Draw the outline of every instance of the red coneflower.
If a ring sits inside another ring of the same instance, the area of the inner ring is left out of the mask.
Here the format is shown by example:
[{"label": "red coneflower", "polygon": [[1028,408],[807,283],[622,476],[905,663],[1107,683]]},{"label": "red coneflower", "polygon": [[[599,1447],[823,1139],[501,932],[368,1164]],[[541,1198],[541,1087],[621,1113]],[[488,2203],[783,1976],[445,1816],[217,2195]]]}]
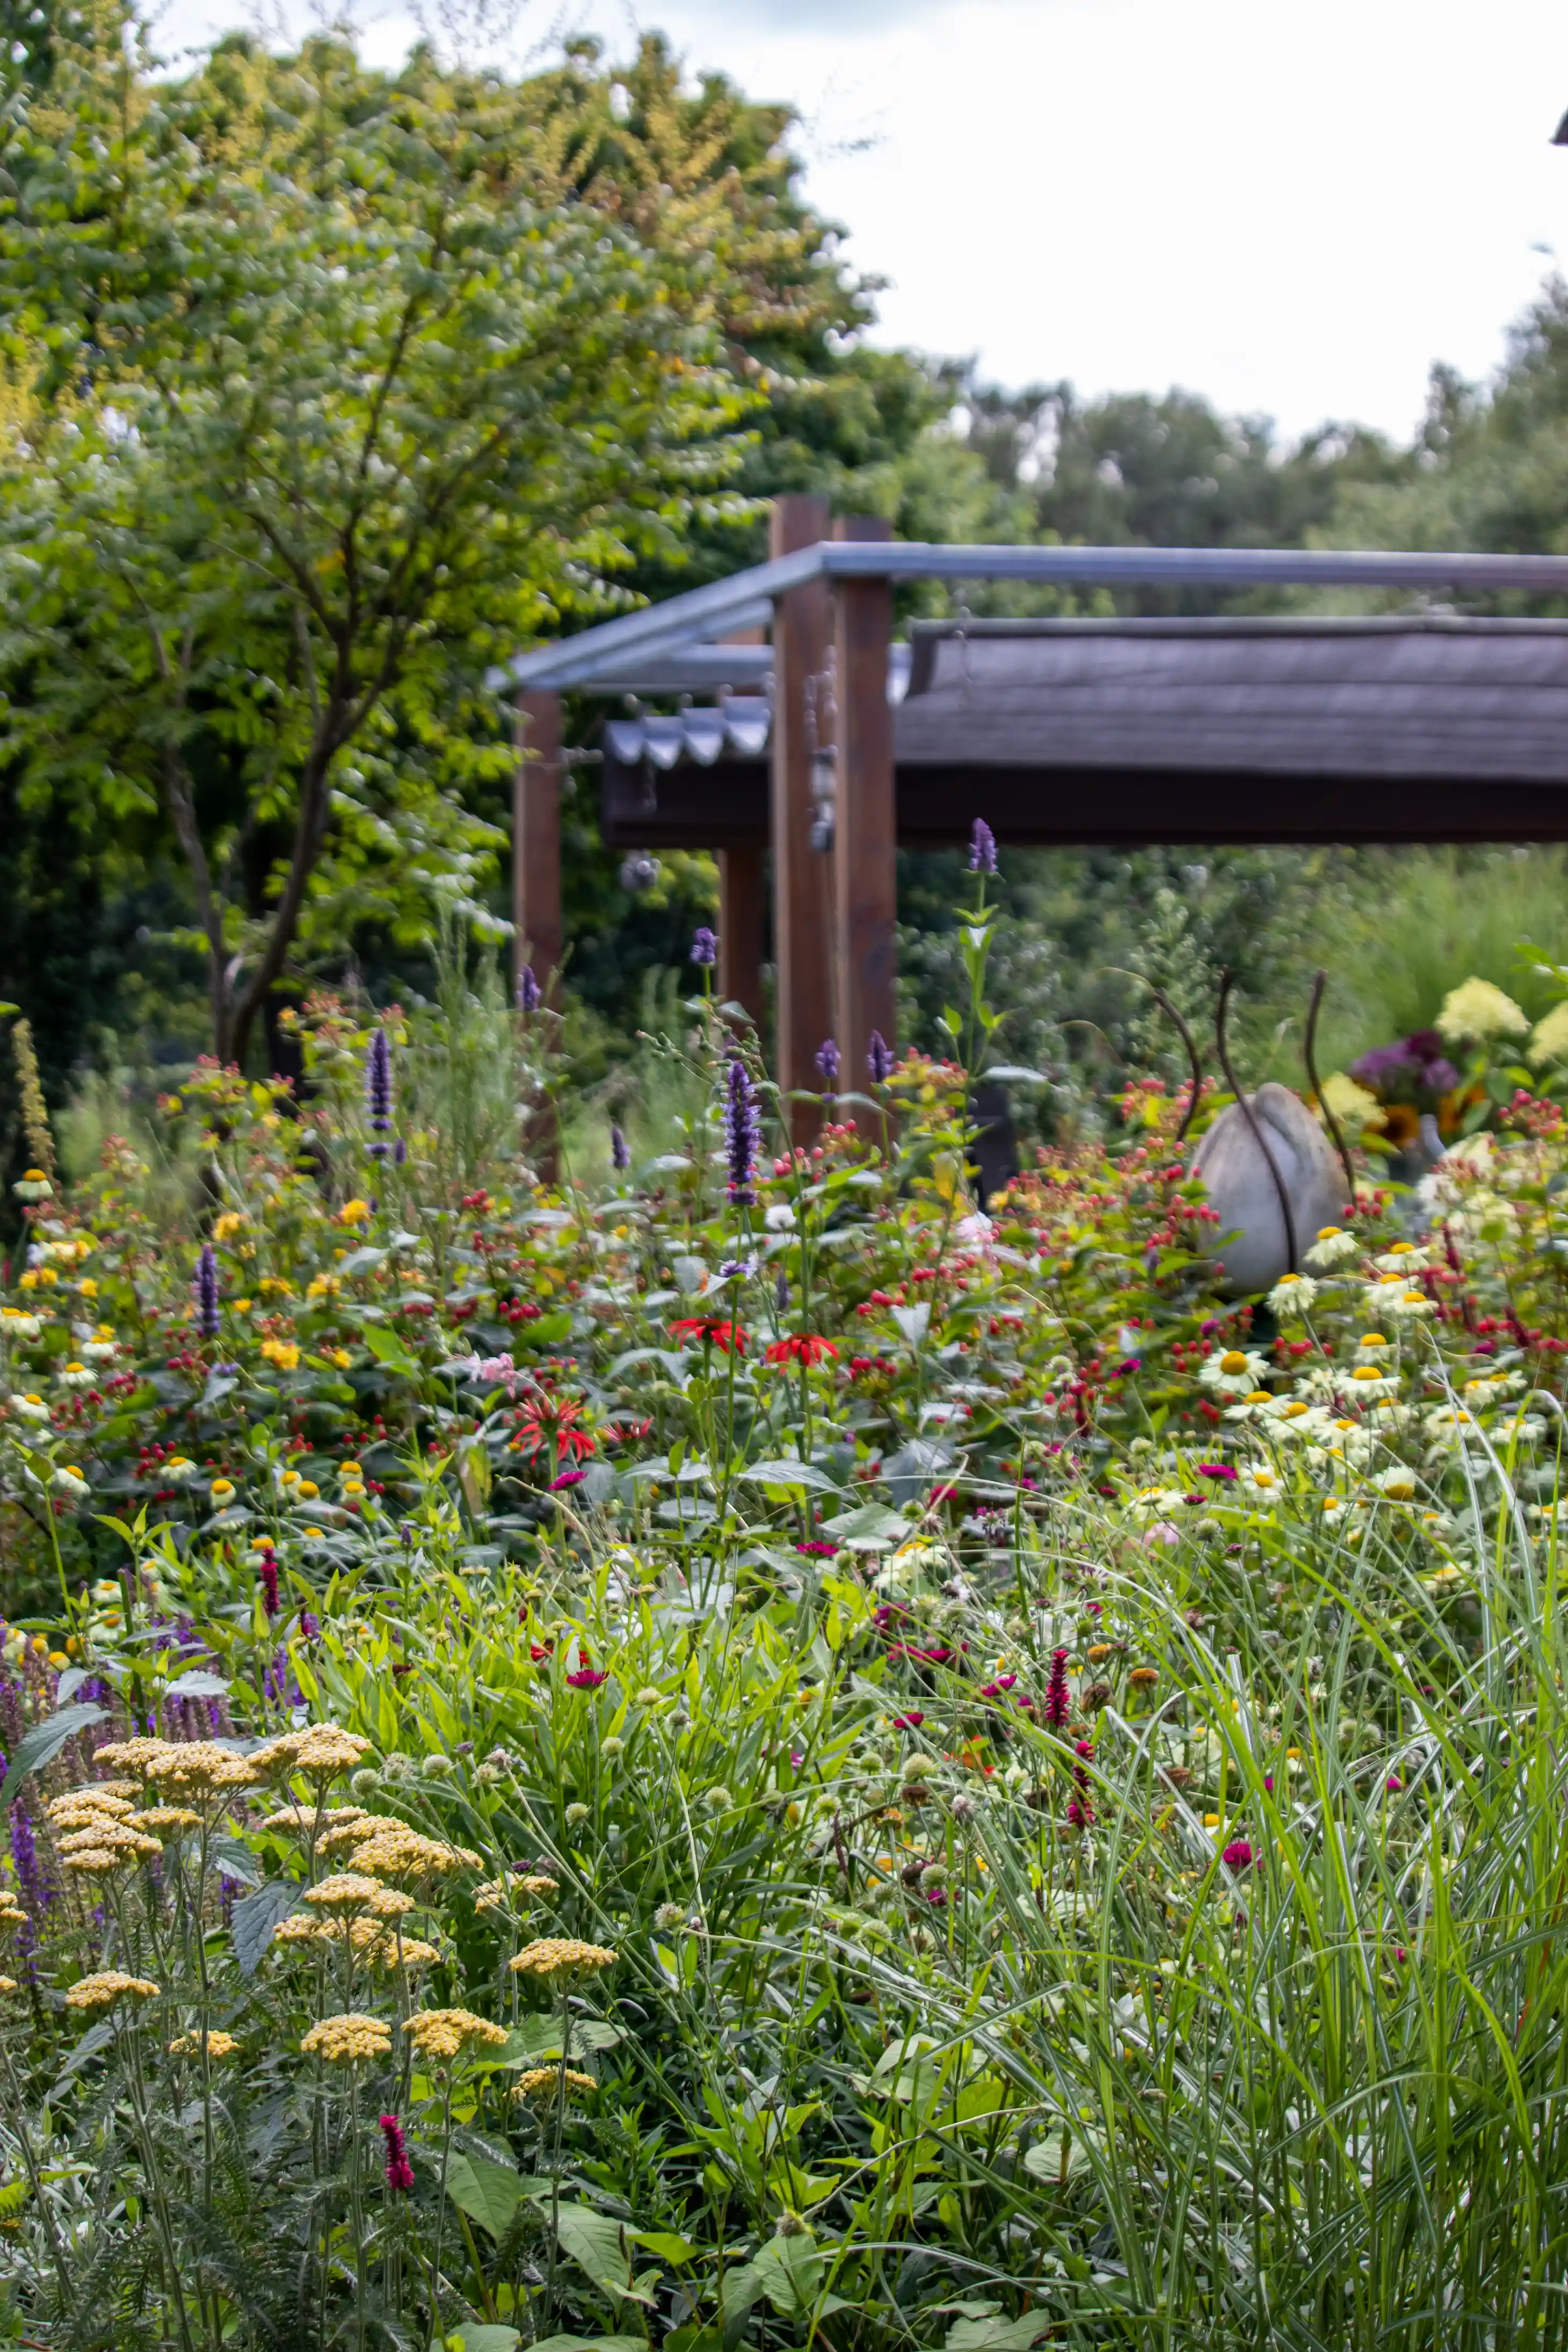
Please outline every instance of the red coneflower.
[{"label": "red coneflower", "polygon": [[384,2173],[389,2189],[395,2194],[408,2194],[415,2187],[415,2178],[407,2152],[404,2130],[397,2117],[390,2113],[384,2113],[379,2119],[385,2141],[386,2159]]},{"label": "red coneflower", "polygon": [[765,1360],[771,1363],[783,1363],[794,1360],[808,1367],[826,1359],[837,1360],[838,1352],[834,1344],[820,1335],[796,1334],[770,1344],[765,1350]]},{"label": "red coneflower", "polygon": [[582,1400],[542,1392],[530,1399],[518,1416],[514,1436],[510,1442],[512,1449],[531,1459],[551,1445],[558,1466],[563,1456],[581,1461],[597,1451],[595,1436],[580,1425],[584,1409]]},{"label": "red coneflower", "polygon": [[668,1328],[677,1338],[696,1339],[704,1345],[717,1346],[722,1352],[745,1355],[747,1344],[746,1333],[731,1319],[705,1317],[674,1319]]}]

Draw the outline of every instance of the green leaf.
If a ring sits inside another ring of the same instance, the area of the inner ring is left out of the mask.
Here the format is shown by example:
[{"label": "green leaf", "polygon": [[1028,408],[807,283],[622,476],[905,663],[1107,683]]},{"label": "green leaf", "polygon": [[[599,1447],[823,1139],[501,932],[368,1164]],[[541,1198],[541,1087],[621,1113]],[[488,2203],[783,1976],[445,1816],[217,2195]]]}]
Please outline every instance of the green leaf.
[{"label": "green leaf", "polygon": [[647,2338],[615,2335],[589,2337],[561,2334],[545,2337],[531,2347],[531,2352],[647,2352]]},{"label": "green leaf", "polygon": [[1056,2324],[1051,2312],[1036,2311],[1011,2321],[997,2317],[957,2320],[946,2336],[946,2352],[1028,2352]]},{"label": "green leaf", "polygon": [[[633,2295],[631,2260],[624,2227],[613,2218],[578,2204],[561,2204],[555,2220],[560,2246],[599,2288],[618,2301]],[[534,2202],[548,2218],[550,2208],[548,2199],[535,2198]],[[651,2301],[646,2294],[636,2293],[635,2300]]]},{"label": "green leaf", "polygon": [[762,1484],[801,1488],[816,1492],[837,1493],[841,1491],[837,1485],[814,1464],[781,1458],[749,1465],[735,1472],[738,1478]]},{"label": "green leaf", "polygon": [[106,1709],[94,1703],[78,1703],[60,1709],[46,1720],[31,1727],[19,1743],[0,1788],[0,1811],[15,1801],[23,1782],[34,1772],[47,1764],[74,1735],[105,1717]]},{"label": "green leaf", "polygon": [[523,2198],[522,2181],[515,2170],[488,2158],[456,2152],[449,2157],[446,2184],[447,2193],[461,2210],[498,2242],[504,2234]]},{"label": "green leaf", "polygon": [[[460,2345],[463,2352],[513,2352],[521,2340],[520,2331],[503,2324],[464,2324],[442,2337],[432,2339],[430,2352],[446,2352],[449,2346]],[[572,2339],[550,2339],[563,2344]]]},{"label": "green leaf", "polygon": [[264,1883],[255,1893],[235,1903],[231,1917],[231,1933],[237,1962],[243,1977],[253,1977],[279,1924],[300,1908],[302,1890],[298,1881],[276,1880]]},{"label": "green leaf", "polygon": [[366,1323],[363,1328],[361,1335],[367,1349],[380,1363],[407,1378],[417,1379],[422,1376],[423,1367],[406,1349],[395,1335],[382,1327]]},{"label": "green leaf", "polygon": [[826,1529],[850,1549],[881,1549],[905,1538],[910,1532],[910,1524],[899,1513],[873,1502],[850,1512],[839,1514],[825,1522]]},{"label": "green leaf", "polygon": [[673,2231],[628,2231],[630,2242],[645,2249],[673,2265],[681,2266],[695,2259],[700,2250],[694,2242]]}]

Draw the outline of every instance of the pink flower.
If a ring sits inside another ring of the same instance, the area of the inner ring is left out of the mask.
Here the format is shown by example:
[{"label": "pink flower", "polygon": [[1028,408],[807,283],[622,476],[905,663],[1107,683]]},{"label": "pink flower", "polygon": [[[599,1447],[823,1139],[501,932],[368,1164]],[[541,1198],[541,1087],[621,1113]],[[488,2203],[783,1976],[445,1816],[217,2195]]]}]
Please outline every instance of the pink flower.
[{"label": "pink flower", "polygon": [[1050,1675],[1045,1706],[1045,1718],[1049,1728],[1058,1730],[1065,1727],[1070,1712],[1070,1699],[1067,1674],[1068,1652],[1064,1647],[1053,1651]]},{"label": "pink flower", "polygon": [[982,1687],[978,1695],[983,1698],[995,1698],[1015,1686],[1017,1677],[1014,1674],[998,1677]]},{"label": "pink flower", "polygon": [[1213,1480],[1235,1483],[1238,1476],[1238,1472],[1234,1466],[1221,1463],[1202,1463],[1197,1465],[1198,1475]]},{"label": "pink flower", "polygon": [[563,1472],[549,1482],[548,1491],[554,1492],[570,1488],[584,1481],[586,1474],[581,1470],[572,1470]]},{"label": "pink flower", "polygon": [[568,1686],[578,1689],[596,1689],[607,1680],[607,1671],[594,1669],[586,1664],[566,1675],[565,1679]]},{"label": "pink flower", "polygon": [[388,2113],[381,2116],[379,2120],[385,2140],[386,2160],[384,2173],[389,2188],[396,2194],[408,2194],[415,2187],[415,2178],[407,2152],[404,2130],[397,2117]]},{"label": "pink flower", "polygon": [[1253,1863],[1253,1852],[1250,1844],[1246,1839],[1238,1839],[1232,1842],[1224,1849],[1222,1858],[1226,1865],[1232,1870],[1240,1871],[1248,1868]]},{"label": "pink flower", "polygon": [[1403,1789],[1403,1781],[1397,1774],[1389,1774],[1384,1784],[1388,1793],[1400,1793]]},{"label": "pink flower", "polygon": [[910,1711],[893,1719],[893,1727],[900,1729],[917,1729],[923,1724],[924,1719],[923,1713],[917,1711]]}]

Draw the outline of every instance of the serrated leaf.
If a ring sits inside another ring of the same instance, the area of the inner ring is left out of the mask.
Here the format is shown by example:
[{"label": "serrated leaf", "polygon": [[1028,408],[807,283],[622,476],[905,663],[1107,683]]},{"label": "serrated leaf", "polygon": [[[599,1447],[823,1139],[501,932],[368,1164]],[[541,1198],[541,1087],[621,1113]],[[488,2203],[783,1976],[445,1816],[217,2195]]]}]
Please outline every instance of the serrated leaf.
[{"label": "serrated leaf", "polygon": [[167,1685],[167,1695],[177,1697],[222,1697],[227,1695],[229,1688],[228,1681],[207,1669],[190,1669]]},{"label": "serrated leaf", "polygon": [[32,1727],[20,1741],[0,1787],[0,1811],[11,1805],[26,1778],[51,1761],[68,1740],[79,1732],[104,1718],[107,1710],[95,1703],[79,1702],[58,1710],[44,1721]]},{"label": "serrated leaf", "polygon": [[447,2193],[461,2210],[499,2242],[510,2225],[524,2195],[521,2180],[516,2170],[487,2158],[455,2152],[449,2158],[446,2183]]},{"label": "serrated leaf", "polygon": [[265,1882],[255,1893],[235,1903],[231,1918],[231,1933],[237,1960],[243,1977],[254,1976],[278,1925],[300,1908],[302,1890],[299,1883],[289,1879]]},{"label": "serrated leaf", "polygon": [[256,1858],[249,1848],[237,1838],[220,1834],[210,1842],[209,1853],[215,1867],[226,1878],[253,1889],[258,1889],[262,1884],[260,1870]]}]

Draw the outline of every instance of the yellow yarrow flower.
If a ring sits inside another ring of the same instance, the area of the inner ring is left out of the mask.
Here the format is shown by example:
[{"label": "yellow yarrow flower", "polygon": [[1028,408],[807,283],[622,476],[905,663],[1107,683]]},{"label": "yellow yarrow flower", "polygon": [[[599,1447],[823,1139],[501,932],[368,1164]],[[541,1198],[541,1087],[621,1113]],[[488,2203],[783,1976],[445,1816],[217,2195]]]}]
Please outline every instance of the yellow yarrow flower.
[{"label": "yellow yarrow flower", "polygon": [[613,1949],[571,1938],[540,1938],[529,1944],[509,1963],[511,1972],[545,1983],[571,1982],[597,1973],[614,1965],[619,1955]]},{"label": "yellow yarrow flower", "polygon": [[157,1998],[161,1989],[155,1982],[117,1970],[109,1970],[85,1976],[66,1991],[66,2006],[87,2011],[109,2008],[124,1997],[142,2001]]},{"label": "yellow yarrow flower", "polygon": [[504,2029],[464,2008],[419,2011],[405,2021],[402,2029],[423,2056],[450,2059],[467,2048],[498,2048],[505,2045],[508,2036]]},{"label": "yellow yarrow flower", "polygon": [[349,2063],[388,2056],[392,2048],[391,2029],[383,2020],[361,2013],[342,2012],[322,2020],[301,2038],[300,2048],[305,2054],[319,2055],[330,2063]]}]

